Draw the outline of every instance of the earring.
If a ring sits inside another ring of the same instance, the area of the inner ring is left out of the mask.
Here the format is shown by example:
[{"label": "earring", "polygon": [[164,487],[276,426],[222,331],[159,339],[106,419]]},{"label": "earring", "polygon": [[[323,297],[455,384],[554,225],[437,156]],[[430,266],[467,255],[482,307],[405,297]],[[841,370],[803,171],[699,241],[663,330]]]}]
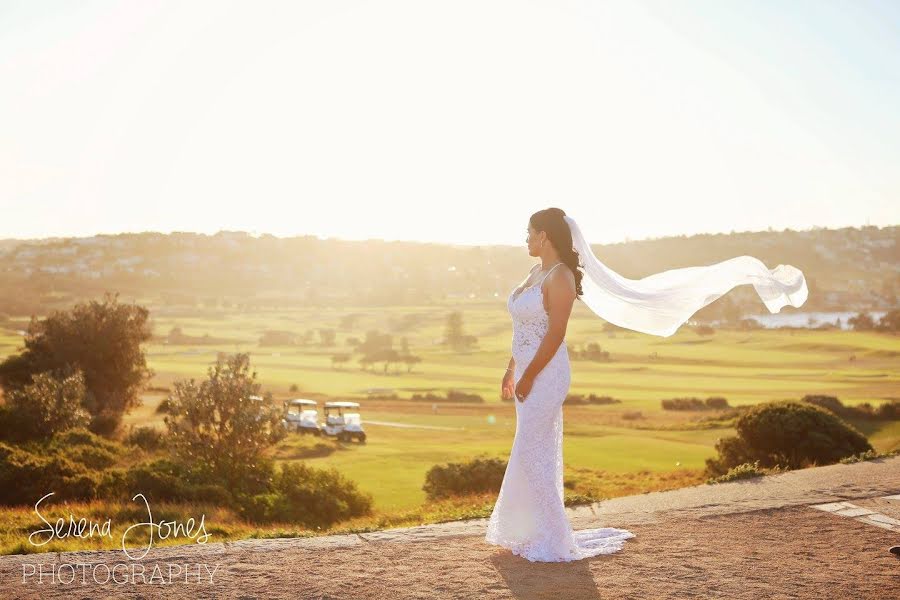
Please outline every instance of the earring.
[{"label": "earring", "polygon": [[544,242],[544,240],[541,240],[541,244],[540,247],[543,248]]}]

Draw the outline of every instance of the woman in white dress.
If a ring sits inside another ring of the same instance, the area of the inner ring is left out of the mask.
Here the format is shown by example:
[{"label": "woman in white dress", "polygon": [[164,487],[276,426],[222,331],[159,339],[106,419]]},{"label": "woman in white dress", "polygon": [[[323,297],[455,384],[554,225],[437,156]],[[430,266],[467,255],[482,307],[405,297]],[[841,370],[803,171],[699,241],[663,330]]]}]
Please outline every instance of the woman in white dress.
[{"label": "woman in white dress", "polygon": [[561,562],[618,552],[634,534],[624,529],[607,527],[573,531],[564,506],[562,437],[563,431],[563,403],[570,387],[570,364],[564,336],[575,299],[580,299],[598,316],[623,327],[667,338],[693,314],[737,285],[752,284],[771,312],[778,312],[783,305],[801,306],[807,298],[807,287],[802,272],[786,264],[771,270],[755,257],[741,256],[711,265],[675,269],[636,280],[624,278],[601,263],[590,249],[575,221],[559,208],[548,208],[530,216],[527,241],[529,254],[542,260],[507,299],[507,308],[513,321],[512,356],[500,386],[503,399],[516,398],[516,431],[505,475],[487,529],[486,542],[505,547],[530,561]]}]

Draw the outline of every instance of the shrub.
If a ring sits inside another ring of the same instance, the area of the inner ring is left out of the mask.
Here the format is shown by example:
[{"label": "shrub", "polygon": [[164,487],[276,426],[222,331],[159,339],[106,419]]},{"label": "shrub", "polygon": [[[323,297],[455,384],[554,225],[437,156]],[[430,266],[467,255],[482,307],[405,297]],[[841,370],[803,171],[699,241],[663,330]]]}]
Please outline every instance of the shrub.
[{"label": "shrub", "polygon": [[568,394],[564,400],[564,404],[573,405],[584,405],[588,404],[588,402],[584,395],[580,394]]},{"label": "shrub", "polygon": [[220,485],[198,481],[197,476],[183,465],[167,459],[160,459],[147,463],[139,464],[125,471],[115,487],[119,494],[129,498],[138,493],[143,493],[150,502],[171,501],[190,501],[214,503],[228,506],[233,505],[233,496]]},{"label": "shrub", "polygon": [[88,425],[89,419],[87,412],[82,408],[86,394],[84,376],[81,371],[72,369],[63,369],[56,371],[35,374],[31,383],[21,388],[15,388],[7,394],[8,409],[12,428],[8,432],[7,437],[20,440],[49,438],[58,432],[75,427]]},{"label": "shrub", "polygon": [[722,483],[739,480],[753,478],[765,475],[766,471],[760,469],[758,461],[752,463],[743,463],[728,470],[728,472],[718,477],[709,478],[707,481],[708,484]]},{"label": "shrub", "polygon": [[66,452],[74,446],[88,446],[103,449],[115,454],[121,454],[124,450],[121,445],[114,441],[106,439],[83,428],[76,428],[55,435],[49,444],[49,447],[59,451]]},{"label": "shrub", "polygon": [[486,492],[498,492],[506,470],[507,462],[496,458],[479,457],[463,463],[449,463],[442,465],[435,465],[426,473],[426,480],[423,488],[429,499],[438,499],[458,495]]},{"label": "shrub", "polygon": [[457,390],[451,390],[453,389],[447,391],[447,401],[450,402],[475,403],[484,403],[484,398],[477,394],[467,393]]},{"label": "shrub", "polygon": [[102,471],[116,464],[118,459],[117,455],[107,449],[90,446],[76,446],[71,448],[68,454],[69,458],[73,461],[83,465],[93,471]]},{"label": "shrub", "polygon": [[661,405],[664,410],[696,410],[725,409],[729,407],[727,399],[720,397],[708,397],[705,401],[696,397],[683,397],[679,398],[665,399],[661,400]]},{"label": "shrub", "polygon": [[890,309],[886,314],[881,317],[876,327],[880,331],[896,332],[900,331],[900,309]]},{"label": "shrub", "polygon": [[8,505],[32,505],[47,493],[54,492],[57,499],[90,499],[95,497],[100,478],[97,474],[92,474],[86,467],[57,454],[39,454],[20,448],[0,443],[0,503]]},{"label": "shrub", "polygon": [[661,405],[664,410],[700,410],[704,409],[705,405],[701,399],[694,397],[686,397],[684,398],[679,398],[665,399],[661,400]]},{"label": "shrub", "polygon": [[125,450],[121,444],[101,437],[83,428],[79,428],[66,431],[56,435],[43,446],[45,452],[63,456],[85,467],[93,473],[97,473],[111,467],[117,463],[120,457],[124,455]]},{"label": "shrub", "polygon": [[873,449],[865,452],[840,459],[840,462],[844,464],[850,464],[865,461],[891,457],[900,455],[900,448],[885,452],[878,452]]},{"label": "shrub", "polygon": [[469,403],[484,403],[484,399],[480,395],[467,393],[452,389],[448,391],[446,396],[442,396],[430,392],[425,394],[420,394],[416,393],[411,396],[411,401],[434,402],[446,402]]},{"label": "shrub", "polygon": [[371,513],[373,502],[371,494],[361,492],[355,483],[342,475],[335,469],[318,469],[299,462],[284,464],[276,476],[270,492],[247,497],[242,502],[242,515],[253,522],[286,522],[299,524],[311,528],[324,528],[343,520]]},{"label": "shrub", "polygon": [[570,356],[574,359],[582,360],[603,361],[610,361],[610,352],[603,350],[601,346],[594,342],[586,344],[583,349],[579,350],[573,347],[569,352]]},{"label": "shrub", "polygon": [[234,493],[260,493],[267,489],[269,473],[263,453],[285,436],[285,429],[281,424],[281,413],[272,403],[270,393],[264,398],[259,395],[261,386],[256,382],[256,372],[249,373],[249,353],[240,353],[229,357],[219,356],[215,365],[208,370],[208,378],[198,385],[194,380],[174,382],[174,391],[170,397],[171,406],[165,420],[175,458],[185,464],[190,464],[203,481],[219,483]]},{"label": "shrub", "polygon": [[746,462],[758,462],[765,468],[780,466],[792,469],[814,464],[832,464],[845,457],[872,449],[864,435],[834,414],[811,404],[791,401],[779,401],[753,407],[745,412],[737,419],[736,426],[738,436],[721,439],[715,444],[720,456],[716,459],[706,459],[707,469],[711,475],[722,475],[731,468]]},{"label": "shrub", "polygon": [[581,405],[586,404],[591,404],[604,405],[621,403],[622,401],[609,396],[598,396],[592,393],[586,396],[579,394],[568,394],[564,403]]},{"label": "shrub", "polygon": [[881,404],[877,409],[867,402],[857,406],[845,406],[837,397],[825,395],[805,395],[801,401],[816,405],[830,411],[838,416],[849,419],[892,420],[900,419],[900,401],[894,400]]},{"label": "shrub", "polygon": [[886,420],[900,420],[900,401],[896,400],[884,403],[879,406],[876,413],[878,418]]},{"label": "shrub", "polygon": [[165,446],[165,440],[163,432],[156,428],[147,426],[132,427],[132,426],[125,440],[127,444],[140,448],[147,451],[155,451]]},{"label": "shrub", "polygon": [[723,397],[708,397],[705,402],[707,407],[713,409],[725,409],[729,408],[729,405],[727,399]]},{"label": "shrub", "polygon": [[98,497],[110,471],[125,451],[120,444],[100,437],[85,429],[72,429],[56,435],[51,439],[30,443],[26,446],[1,445],[0,456],[0,504],[32,504],[49,492],[54,492],[57,499],[90,500]]},{"label": "shrub", "polygon": [[801,401],[806,402],[833,412],[834,414],[841,415],[844,411],[846,407],[843,404],[837,397],[826,395],[816,395],[808,394],[803,397]]},{"label": "shrub", "polygon": [[597,396],[592,393],[588,395],[587,399],[590,404],[597,404],[601,405],[610,404],[617,404],[623,402],[610,396]]}]

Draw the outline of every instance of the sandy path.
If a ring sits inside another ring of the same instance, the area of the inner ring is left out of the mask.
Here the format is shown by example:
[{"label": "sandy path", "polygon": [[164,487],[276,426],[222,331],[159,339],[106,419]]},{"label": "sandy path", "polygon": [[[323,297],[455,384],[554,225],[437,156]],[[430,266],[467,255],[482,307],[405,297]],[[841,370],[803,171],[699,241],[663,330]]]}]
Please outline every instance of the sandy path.
[{"label": "sandy path", "polygon": [[845,501],[886,514],[900,515],[900,499],[886,497],[900,494],[900,457],[850,465],[835,465],[717,486],[701,486],[616,499],[571,511],[574,526],[625,526],[636,534],[620,553],[569,563],[532,563],[483,542],[484,519],[375,533],[300,540],[249,541],[154,550],[142,563],[149,577],[154,565],[195,564],[220,565],[211,583],[130,583],[120,586],[89,584],[22,583],[22,566],[39,560],[48,565],[69,563],[116,564],[124,559],[120,552],[0,557],[0,596],[18,598],[83,598],[106,597],[139,598],[516,598],[520,599],[679,598],[813,598],[868,599],[895,598],[900,587],[900,560],[887,552],[889,546],[900,543],[900,528],[879,527],[856,518],[814,508],[809,504]]}]

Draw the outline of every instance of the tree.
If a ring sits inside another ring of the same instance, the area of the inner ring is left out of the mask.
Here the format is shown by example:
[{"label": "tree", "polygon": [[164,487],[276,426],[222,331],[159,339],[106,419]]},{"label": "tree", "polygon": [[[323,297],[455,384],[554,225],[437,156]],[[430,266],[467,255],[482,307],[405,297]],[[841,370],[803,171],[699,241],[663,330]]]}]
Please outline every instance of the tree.
[{"label": "tree", "polygon": [[900,309],[894,309],[887,312],[879,320],[877,328],[882,331],[895,332],[900,331]]},{"label": "tree", "polygon": [[322,346],[330,347],[335,345],[336,341],[336,330],[329,328],[321,328],[318,330],[320,337],[320,341]]},{"label": "tree", "polygon": [[69,311],[57,311],[41,321],[32,317],[27,331],[24,350],[0,363],[0,384],[6,394],[30,385],[37,374],[60,369],[76,368],[83,373],[86,390],[84,401],[85,408],[91,416],[90,428],[97,433],[110,434],[119,427],[123,414],[140,404],[140,393],[154,373],[147,366],[141,344],[151,339],[152,333],[148,324],[149,311],[143,306],[118,304],[118,293],[113,295],[106,293],[102,302],[95,301],[79,304]]},{"label": "tree", "polygon": [[875,329],[875,324],[870,314],[861,312],[855,316],[848,319],[848,323],[854,330],[863,331],[869,331]]},{"label": "tree", "polygon": [[463,330],[463,321],[462,312],[455,311],[448,314],[445,329],[445,343],[455,350],[465,350],[477,344],[477,337],[470,335],[466,335]]},{"label": "tree", "polygon": [[265,488],[271,475],[265,456],[266,450],[283,438],[285,431],[280,422],[280,413],[272,402],[271,393],[260,397],[261,385],[256,382],[257,372],[250,373],[249,353],[239,353],[231,356],[220,356],[214,366],[208,368],[208,378],[198,384],[194,379],[175,381],[173,392],[169,396],[169,413],[165,419],[175,455],[179,460],[201,474],[201,478],[221,485],[230,490],[249,493]]},{"label": "tree", "polygon": [[419,363],[423,360],[420,356],[408,354],[403,354],[405,355],[401,355],[400,359],[407,367],[407,372],[410,373],[414,365]]},{"label": "tree", "polygon": [[344,364],[350,361],[352,355],[348,353],[339,353],[332,355],[331,360],[333,367]]},{"label": "tree", "polygon": [[447,317],[445,328],[445,341],[452,347],[458,347],[460,340],[464,337],[463,328],[463,320],[461,312],[455,311],[450,313]]}]

